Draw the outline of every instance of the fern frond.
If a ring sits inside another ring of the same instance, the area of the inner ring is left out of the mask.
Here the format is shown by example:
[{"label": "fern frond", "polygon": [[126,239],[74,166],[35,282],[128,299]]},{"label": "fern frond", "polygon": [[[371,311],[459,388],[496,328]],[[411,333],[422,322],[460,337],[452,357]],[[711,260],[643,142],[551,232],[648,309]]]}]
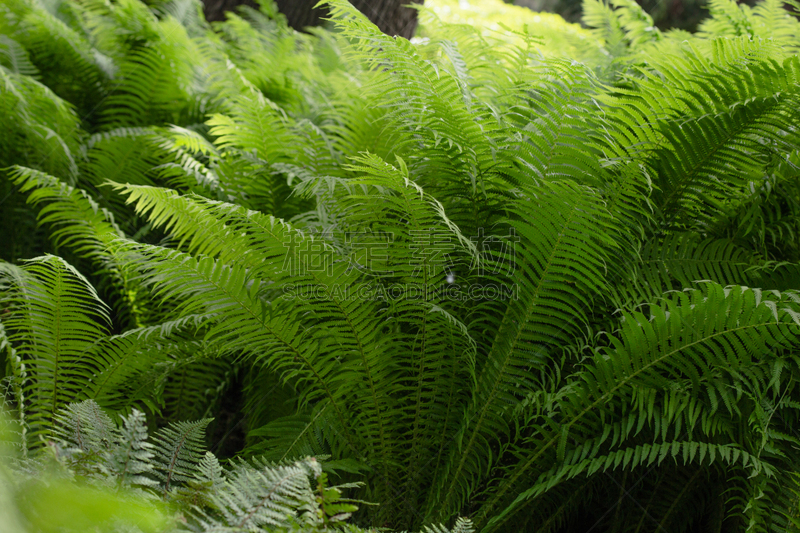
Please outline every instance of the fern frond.
[{"label": "fern frond", "polygon": [[422,529],[424,533],[474,533],[475,529],[471,521],[468,519],[458,517],[452,529],[446,528],[440,525],[434,525],[426,526]]},{"label": "fern frond", "polygon": [[5,323],[9,330],[9,337],[21,359],[29,370],[29,376],[24,388],[32,431],[35,435],[49,428],[58,409],[84,394],[84,387],[94,373],[102,369],[102,362],[96,355],[92,357],[91,348],[95,341],[105,335],[109,322],[108,309],[85,278],[72,267],[53,255],[30,260],[25,267],[25,275],[15,287],[11,297],[12,313]]},{"label": "fern frond", "polygon": [[108,251],[108,244],[115,238],[123,237],[124,233],[109,210],[101,206],[86,192],[69,185],[48,174],[24,167],[13,167],[11,177],[21,192],[28,194],[28,202],[39,208],[39,222],[50,226],[51,238],[55,246],[67,248],[76,256],[90,261],[95,272],[100,275],[115,296],[114,300],[124,304],[125,308],[119,310],[119,318],[138,326],[142,311],[136,297],[137,290],[124,266]]},{"label": "fern frond", "polygon": [[[439,479],[448,483],[434,492],[441,508],[435,511],[438,516],[445,516],[459,507],[482,472],[490,466],[484,462],[491,456],[492,441],[508,432],[507,409],[523,391],[547,380],[548,367],[552,364],[549,350],[563,339],[575,334],[585,318],[582,312],[589,306],[588,295],[602,293],[604,281],[604,257],[613,244],[608,236],[613,230],[613,223],[605,212],[602,203],[591,189],[563,183],[544,187],[516,205],[521,220],[512,222],[522,240],[514,259],[518,296],[510,302],[503,316],[483,326],[496,333],[482,367],[470,408],[465,414],[455,446]],[[536,219],[528,219],[525,214],[531,210],[529,203],[536,206]]]},{"label": "fern frond", "polygon": [[[103,88],[109,81],[113,68],[103,60],[103,55],[81,34],[80,30],[71,26],[51,13],[39,2],[29,2],[22,0],[10,0],[9,5],[16,12],[16,16],[11,18],[11,32],[9,36],[25,49],[31,62],[40,73],[40,81],[60,97],[74,105],[78,109],[82,119],[91,122],[98,102],[103,97]],[[74,6],[70,5],[68,9],[72,10]]]},{"label": "fern frond", "polygon": [[[313,509],[316,502],[308,478],[314,471],[317,462],[313,460],[282,466],[267,466],[258,470],[244,463],[237,463],[228,475],[228,483],[224,490],[210,495],[214,508],[218,509],[225,524],[238,528],[251,528],[268,527],[277,528],[298,525],[297,520],[308,525],[315,517],[307,511],[296,518],[298,509]],[[207,530],[214,522],[205,522],[204,526]]]},{"label": "fern frond", "polygon": [[[623,400],[639,389],[668,389],[671,377],[679,379],[715,413],[718,409],[727,416],[737,417],[742,396],[729,389],[728,378],[742,376],[744,386],[760,388],[758,363],[776,353],[785,354],[800,332],[800,316],[795,309],[799,298],[793,293],[763,293],[759,290],[735,286],[728,288],[709,283],[703,289],[675,295],[658,306],[650,305],[650,318],[640,314],[625,315],[619,334],[611,339],[611,346],[598,352],[587,366],[557,399],[557,422],[543,421],[533,453],[514,467],[514,472],[492,498],[494,503],[530,469],[538,469],[549,460],[570,462],[568,458],[592,461],[582,454],[599,452],[601,444],[612,434],[605,417],[638,412],[626,427],[625,434],[637,433],[653,419],[655,407],[647,395]],[[734,449],[717,450],[725,460],[738,460],[758,471],[775,472],[775,468],[767,461],[760,460],[755,453],[731,442]],[[534,492],[524,492],[504,511],[490,522],[493,528],[510,517],[513,509]],[[569,443],[576,438],[576,432],[590,437],[586,447],[573,448]],[[532,491],[537,492],[560,481],[560,476],[541,475],[544,485]],[[702,448],[694,444],[687,448],[681,445],[674,450],[684,450],[685,458],[693,457]],[[693,430],[705,432],[712,429],[701,416]],[[592,463],[597,468],[615,463],[616,459],[607,462]],[[607,427],[602,437],[596,439],[597,427]],[[661,450],[652,458],[671,449],[668,441]],[[665,436],[669,424],[661,424],[661,433]],[[629,454],[617,456],[619,461],[633,457]],[[490,502],[484,509],[488,511],[495,504]],[[668,416],[674,417],[676,404]]]},{"label": "fern frond", "polygon": [[[185,358],[187,352],[203,351],[203,344],[192,338],[210,316],[189,316],[184,318],[155,325],[136,328],[121,334],[98,340],[92,350],[104,361],[104,366],[86,385],[86,395],[105,407],[120,412],[130,411],[131,406],[143,403],[156,412],[163,403],[164,387],[181,368],[180,361]],[[180,404],[170,402],[170,409],[178,408]],[[204,397],[207,391],[198,391],[199,397]]]},{"label": "fern frond", "polygon": [[[643,162],[657,189],[653,196],[653,204],[663,226],[676,229],[681,227],[702,228],[727,212],[730,205],[748,194],[749,182],[758,180],[771,160],[773,151],[787,150],[795,142],[788,137],[797,107],[797,78],[799,70],[796,58],[789,58],[782,64],[767,59],[771,45],[740,40],[713,41],[713,58],[706,58],[696,49],[691,49],[680,56],[670,56],[669,61],[654,60],[655,71],[637,84],[636,96],[623,98],[613,105],[631,118],[625,120],[632,138],[626,143],[628,156]],[[732,85],[722,83],[723,79],[740,80]]]},{"label": "fern frond", "polygon": [[645,302],[653,302],[669,291],[695,287],[693,282],[710,281],[726,286],[732,285],[761,286],[759,274],[753,269],[758,263],[758,258],[730,240],[701,239],[695,234],[674,233],[661,241],[653,240],[647,243],[626,269],[627,273],[625,279],[616,285],[613,303],[618,309],[630,309]]},{"label": "fern frond", "polygon": [[85,192],[69,185],[48,174],[32,169],[18,166],[13,168],[11,175],[13,182],[20,187],[20,191],[28,194],[29,202],[37,206],[42,204],[39,217],[41,223],[50,225],[54,228],[51,234],[56,246],[68,247],[107,268],[113,268],[113,260],[107,252],[106,245],[111,239],[124,236],[122,230],[117,226],[111,213],[97,204],[95,200]]},{"label": "fern frond", "polygon": [[53,434],[66,444],[77,449],[84,454],[90,455],[95,454],[99,455],[106,454],[116,439],[116,427],[110,417],[92,400],[85,400],[81,402],[68,404],[55,415],[54,419],[55,425]]},{"label": "fern frond", "polygon": [[710,17],[702,22],[698,29],[698,36],[709,39],[724,37],[747,37],[757,39],[771,39],[795,53],[800,45],[797,32],[800,27],[800,21],[796,18],[797,6],[791,2],[785,3],[775,0],[764,0],[752,7],[727,0],[712,0],[709,4],[709,13]]},{"label": "fern frond", "polygon": [[623,30],[622,25],[613,8],[603,0],[584,0],[582,5],[583,9],[582,19],[584,24],[589,27],[594,29],[595,34],[602,40],[608,53],[613,57],[621,56],[626,50],[625,33]]},{"label": "fern frond", "polygon": [[76,162],[78,150],[77,143],[79,135],[78,118],[71,106],[57,96],[47,87],[32,78],[11,73],[4,68],[0,68],[0,109],[8,119],[8,125],[0,136],[0,144],[2,151],[0,158],[4,167],[21,163],[61,175],[67,181],[74,183],[77,171]]},{"label": "fern frond", "polygon": [[197,465],[193,480],[187,482],[185,486],[178,489],[175,497],[195,508],[209,508],[214,505],[211,500],[211,496],[218,493],[225,488],[226,480],[225,473],[217,458],[210,452],[206,452],[204,456]]},{"label": "fern frond", "polygon": [[146,488],[153,487],[158,484],[148,476],[152,473],[153,467],[152,461],[154,457],[153,445],[147,441],[148,434],[145,417],[139,410],[133,410],[130,415],[122,419],[123,427],[119,429],[119,442],[108,458],[109,471],[115,476],[119,487],[139,487]]},{"label": "fern frond", "polygon": [[752,36],[754,34],[752,8],[746,5],[740,5],[730,0],[710,0],[709,5],[709,18],[702,22],[698,29],[700,35],[707,38]]},{"label": "fern frond", "polygon": [[14,73],[36,79],[39,78],[39,71],[33,64],[24,48],[18,43],[6,35],[0,35],[0,65],[4,66]]},{"label": "fern frond", "polygon": [[210,423],[212,419],[204,419],[194,422],[175,422],[166,427],[159,430],[153,437],[154,470],[153,475],[163,483],[162,496],[166,497],[175,486],[192,480],[198,464],[201,460],[204,443],[206,426]]},{"label": "fern frond", "polygon": [[231,363],[230,358],[223,358],[216,348],[196,343],[187,343],[185,348],[171,350],[172,360],[158,364],[158,371],[164,375],[160,396],[164,406],[162,415],[167,420],[194,419],[205,416],[215,408],[219,400],[235,380],[239,366]]}]

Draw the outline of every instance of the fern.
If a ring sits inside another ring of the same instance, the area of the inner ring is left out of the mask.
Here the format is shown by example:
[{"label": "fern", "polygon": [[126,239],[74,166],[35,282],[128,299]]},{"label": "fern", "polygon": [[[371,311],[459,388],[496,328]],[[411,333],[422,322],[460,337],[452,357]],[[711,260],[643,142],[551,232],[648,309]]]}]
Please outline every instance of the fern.
[{"label": "fern", "polygon": [[[342,491],[359,484],[331,486],[321,464],[312,457],[290,464],[273,464],[263,461],[239,462],[224,470],[214,455],[208,452],[193,466],[183,462],[185,476],[175,476],[171,480],[183,479],[187,485],[170,493],[189,520],[183,519],[184,527],[170,527],[164,515],[167,509],[151,501],[153,490],[161,490],[157,482],[147,475],[171,467],[160,451],[165,446],[171,449],[173,459],[185,436],[184,452],[178,451],[177,455],[188,453],[187,444],[193,457],[202,445],[196,439],[208,422],[179,423],[160,430],[150,444],[144,415],[136,410],[123,420],[123,427],[118,428],[94,401],[67,405],[57,416],[61,428],[53,435],[60,441],[55,446],[56,459],[64,474],[75,475],[91,460],[101,467],[93,472],[90,484],[82,487],[53,477],[49,491],[38,488],[31,493],[37,498],[34,505],[20,506],[20,511],[29,521],[48,529],[65,515],[56,504],[54,516],[43,517],[41,504],[64,494],[65,490],[77,491],[85,500],[81,503],[73,502],[72,519],[88,527],[129,527],[133,516],[138,517],[137,525],[144,531],[215,531],[246,528],[257,530],[272,528],[296,531],[345,531],[356,533],[366,531],[345,522],[357,508],[355,501],[342,497]],[[468,520],[458,519],[452,533],[470,533],[474,530]],[[98,489],[113,480],[116,484],[116,494],[104,496]],[[426,533],[451,533],[446,527],[425,528]],[[139,493],[127,491],[130,487],[138,487]],[[10,487],[4,478],[2,486],[4,490]],[[162,485],[165,495],[170,480]],[[4,515],[4,527],[8,525],[8,518]],[[95,511],[96,519],[86,512]]]},{"label": "fern", "polygon": [[[213,531],[270,525],[275,527],[307,531],[343,530],[357,533],[363,530],[344,522],[357,507],[341,496],[341,491],[351,486],[328,486],[326,475],[313,457],[289,465],[274,465],[266,463],[238,463],[229,470],[223,469],[214,455],[208,452],[189,472],[188,483],[178,491],[170,491],[171,496],[180,496],[175,502],[190,520],[180,517],[184,527],[175,527],[177,517],[168,517],[175,512],[153,501],[153,491],[162,489],[150,475],[168,466],[157,452],[160,446],[183,430],[196,434],[208,421],[177,424],[159,431],[151,444],[148,439],[144,415],[137,411],[122,420],[123,426],[119,429],[96,403],[90,400],[66,406],[57,416],[60,425],[54,436],[58,442],[52,445],[54,463],[47,465],[48,458],[40,454],[36,460],[14,465],[12,473],[25,478],[25,493],[35,499],[29,502],[9,503],[6,510],[24,516],[27,522],[47,531],[61,526],[68,515],[78,527],[89,527],[110,531],[135,525],[143,531]],[[23,491],[5,478],[6,465],[4,456],[2,488],[18,497]],[[78,473],[91,475],[81,485],[66,480]],[[65,497],[71,506],[69,512],[56,502]],[[104,493],[101,489],[110,490],[109,481],[114,483],[114,493]],[[83,500],[67,497],[70,490]],[[2,525],[9,526],[8,515],[4,515]],[[39,468],[49,468],[48,478]],[[46,503],[50,505],[49,515],[44,512]]]},{"label": "fern", "polygon": [[8,336],[16,347],[16,351],[31,373],[24,386],[26,398],[36,406],[30,410],[29,420],[34,434],[44,429],[60,407],[80,395],[83,385],[99,369],[98,359],[86,358],[86,353],[96,338],[104,333],[103,325],[108,323],[108,311],[84,277],[61,259],[51,256],[32,260],[16,286],[10,302],[14,311],[5,323],[12,333]]},{"label": "fern", "polygon": [[108,459],[109,469],[117,478],[118,486],[131,486],[150,487],[156,484],[155,480],[146,476],[152,472],[154,455],[152,443],[147,442],[147,429],[144,416],[140,411],[135,410],[123,420],[123,426],[120,430],[119,437],[119,444]]},{"label": "fern", "polygon": [[200,459],[200,452],[206,426],[210,423],[212,419],[203,419],[192,423],[182,422],[174,423],[158,432],[154,438],[154,452],[156,464],[155,474],[164,484],[163,492],[165,496],[169,493],[171,485],[190,480],[192,471]]},{"label": "fern", "polygon": [[[290,30],[269,1],[209,26],[189,0],[41,3],[16,0],[0,8],[0,106],[10,118],[3,145],[2,225],[14,236],[9,261],[52,252],[20,267],[2,263],[1,345],[12,404],[32,457],[49,452],[65,472],[122,493],[131,490],[180,508],[188,529],[357,530],[347,520],[439,533],[441,521],[460,531],[586,531],[585,519],[606,530],[789,530],[797,524],[796,351],[798,328],[798,96],[797,21],[780,2],[767,0],[753,7],[715,0],[699,34],[655,30],[652,18],[632,2],[586,0],[583,30],[544,15],[527,20],[512,7],[486,3],[491,17],[515,17],[511,31],[463,23],[472,7],[443,1],[423,11],[424,38],[409,41],[387,37],[346,1],[329,1],[332,27],[301,35]],[[205,454],[205,433],[219,437],[209,418],[233,421],[222,440],[245,448],[230,462]],[[357,508],[342,492],[380,505]],[[148,440],[143,413],[160,428]],[[37,443],[38,436],[60,440],[48,448]],[[308,456],[333,456],[321,466]]]},{"label": "fern", "polygon": [[85,455],[103,455],[110,447],[113,441],[116,428],[108,415],[102,411],[99,405],[91,401],[86,401],[78,403],[67,405],[62,412],[58,413],[54,419],[57,424],[54,433],[64,443],[75,448]]}]

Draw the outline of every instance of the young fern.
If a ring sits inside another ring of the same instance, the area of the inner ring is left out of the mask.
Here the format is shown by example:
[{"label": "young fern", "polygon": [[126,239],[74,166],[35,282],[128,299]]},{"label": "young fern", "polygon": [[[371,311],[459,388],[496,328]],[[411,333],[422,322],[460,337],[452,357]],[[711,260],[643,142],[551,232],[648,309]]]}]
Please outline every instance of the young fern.
[{"label": "young fern", "polygon": [[[67,475],[84,475],[84,487],[71,486],[89,500],[81,505],[85,509],[102,509],[104,520],[116,521],[119,526],[128,525],[136,515],[145,531],[194,531],[198,533],[245,528],[258,531],[270,530],[319,532],[344,531],[359,533],[366,531],[345,522],[356,509],[353,501],[342,497],[342,491],[353,486],[330,486],[319,462],[312,457],[290,464],[273,464],[261,461],[235,463],[230,469],[223,469],[215,456],[208,451],[199,459],[203,446],[202,433],[209,420],[173,424],[158,431],[150,443],[144,414],[135,410],[123,420],[119,428],[93,400],[68,405],[56,415],[57,428],[53,434],[55,455]],[[180,520],[184,526],[169,525],[163,516],[152,515],[166,510],[152,500],[158,495],[172,499],[184,515]],[[105,509],[115,498],[132,506],[130,513]],[[92,518],[73,510],[73,520],[92,522]],[[102,499],[96,489],[102,487],[116,492]],[[463,527],[469,522],[460,521],[455,531],[472,531]],[[46,501],[48,494],[33,493]],[[176,489],[175,483],[180,481],[182,486]]]},{"label": "young fern", "polygon": [[205,434],[205,429],[212,419],[203,419],[193,422],[177,422],[159,430],[153,438],[153,449],[155,465],[154,474],[163,484],[163,496],[166,497],[174,486],[179,483],[191,480],[193,472],[200,460]]},{"label": "young fern", "polygon": [[136,487],[147,488],[154,487],[158,483],[151,477],[154,466],[153,461],[155,456],[153,444],[147,441],[148,435],[145,417],[139,410],[133,410],[130,415],[124,418],[122,426],[119,430],[119,445],[113,450],[108,459],[109,470],[117,479],[117,487]]}]

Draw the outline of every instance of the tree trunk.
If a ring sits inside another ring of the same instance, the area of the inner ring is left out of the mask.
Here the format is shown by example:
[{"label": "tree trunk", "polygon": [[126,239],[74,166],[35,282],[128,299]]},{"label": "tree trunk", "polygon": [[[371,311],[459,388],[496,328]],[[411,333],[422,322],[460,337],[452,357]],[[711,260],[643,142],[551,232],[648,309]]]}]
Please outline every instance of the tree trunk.
[{"label": "tree trunk", "polygon": [[[353,5],[363,13],[387,35],[400,36],[409,39],[413,36],[417,26],[417,12],[414,8],[402,7],[407,4],[423,4],[425,0],[350,0]],[[309,26],[318,26],[327,15],[327,8],[313,8],[320,0],[276,0],[279,11],[286,16],[289,26],[300,31]],[[204,0],[204,10],[207,20],[211,21],[224,20],[224,11],[231,11],[240,5],[257,6],[253,0]]]},{"label": "tree trunk", "polygon": [[276,0],[279,11],[285,15],[289,26],[299,31],[311,26],[320,26],[323,22],[323,18],[327,16],[327,9],[321,8],[313,8],[320,0]]},{"label": "tree trunk", "polygon": [[403,37],[409,39],[414,35],[417,25],[417,10],[404,6],[410,4],[423,4],[425,0],[351,0],[352,4],[363,13],[387,35]]},{"label": "tree trunk", "polygon": [[235,11],[236,8],[241,5],[246,5],[253,8],[258,9],[258,6],[254,0],[203,0],[203,9],[206,20],[211,21],[221,21],[225,19],[224,13],[227,11]]}]

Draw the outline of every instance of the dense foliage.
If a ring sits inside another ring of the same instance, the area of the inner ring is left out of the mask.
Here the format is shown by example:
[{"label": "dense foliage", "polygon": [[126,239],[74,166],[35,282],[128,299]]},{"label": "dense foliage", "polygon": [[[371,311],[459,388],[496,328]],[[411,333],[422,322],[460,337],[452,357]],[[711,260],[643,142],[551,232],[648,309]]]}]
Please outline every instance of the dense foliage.
[{"label": "dense foliage", "polygon": [[752,9],[727,0],[714,0],[699,33],[661,32],[632,0],[583,1],[585,29],[548,19],[507,27],[445,23],[431,4],[415,43],[384,35],[345,0],[330,0],[333,29],[303,35],[290,30],[269,0],[209,26],[195,0],[5,0],[0,9],[0,236],[0,348],[8,414],[0,502],[6,530],[58,531],[58,502],[68,491],[96,504],[74,529],[130,530],[136,513],[141,531],[327,531],[377,527],[481,532],[686,531],[788,531],[800,525],[799,401],[800,223],[800,23],[778,0],[765,0]]}]

